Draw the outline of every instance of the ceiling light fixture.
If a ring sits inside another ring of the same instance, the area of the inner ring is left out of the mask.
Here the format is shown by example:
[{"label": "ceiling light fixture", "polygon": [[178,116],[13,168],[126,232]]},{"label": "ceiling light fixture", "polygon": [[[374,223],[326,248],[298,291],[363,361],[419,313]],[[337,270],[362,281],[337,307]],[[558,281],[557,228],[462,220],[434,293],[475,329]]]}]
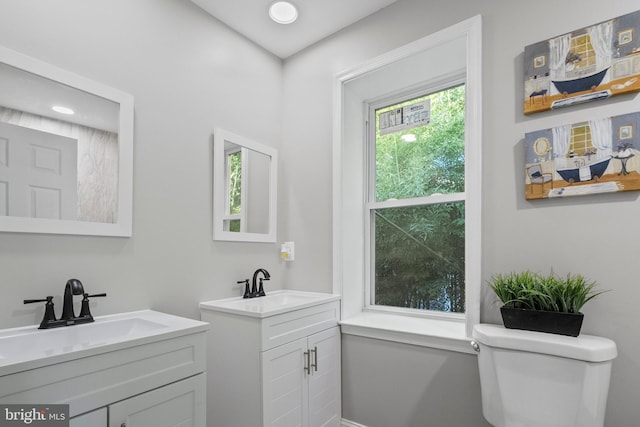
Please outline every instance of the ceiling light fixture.
[{"label": "ceiling light fixture", "polygon": [[272,20],[280,24],[288,24],[292,23],[296,20],[298,16],[298,12],[296,7],[289,2],[285,1],[275,1],[269,8],[269,15]]},{"label": "ceiling light fixture", "polygon": [[71,115],[75,114],[74,110],[70,108],[57,105],[53,105],[55,106],[52,106],[52,110],[61,114],[70,115]]}]

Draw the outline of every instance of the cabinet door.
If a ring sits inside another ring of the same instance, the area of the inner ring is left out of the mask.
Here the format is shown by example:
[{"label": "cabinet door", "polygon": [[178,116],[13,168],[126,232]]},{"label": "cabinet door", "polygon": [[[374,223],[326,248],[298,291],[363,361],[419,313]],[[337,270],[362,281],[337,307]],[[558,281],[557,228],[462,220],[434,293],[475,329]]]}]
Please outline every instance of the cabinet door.
[{"label": "cabinet door", "polygon": [[310,336],[308,340],[308,346],[312,351],[311,363],[312,367],[311,374],[308,378],[309,396],[309,427],[339,427],[341,416],[341,371],[340,332],[338,326]]},{"label": "cabinet door", "polygon": [[307,408],[308,394],[306,379],[307,375],[304,368],[307,364],[307,338],[303,338],[266,351],[262,352],[263,400],[263,427],[308,427],[308,412]]},{"label": "cabinet door", "polygon": [[203,373],[125,400],[109,406],[109,427],[205,427],[206,422],[205,409],[205,374]]},{"label": "cabinet door", "polygon": [[104,407],[82,415],[80,415],[70,419],[69,427],[107,427],[107,409],[108,408]]}]

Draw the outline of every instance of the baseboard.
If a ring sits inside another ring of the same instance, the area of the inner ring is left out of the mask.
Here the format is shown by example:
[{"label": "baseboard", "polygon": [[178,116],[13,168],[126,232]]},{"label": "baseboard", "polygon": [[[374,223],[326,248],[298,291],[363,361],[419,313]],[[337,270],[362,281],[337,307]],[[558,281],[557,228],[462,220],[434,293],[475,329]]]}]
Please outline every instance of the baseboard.
[{"label": "baseboard", "polygon": [[344,419],[342,419],[341,422],[341,427],[366,427],[366,426]]}]

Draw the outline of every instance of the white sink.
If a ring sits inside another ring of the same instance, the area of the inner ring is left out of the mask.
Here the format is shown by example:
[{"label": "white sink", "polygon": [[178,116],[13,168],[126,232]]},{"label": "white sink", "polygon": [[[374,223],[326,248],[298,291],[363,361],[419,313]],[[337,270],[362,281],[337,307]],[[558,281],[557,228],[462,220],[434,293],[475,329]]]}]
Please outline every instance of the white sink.
[{"label": "white sink", "polygon": [[268,292],[266,296],[247,299],[240,297],[218,300],[214,300],[200,303],[200,308],[211,310],[262,318],[325,303],[330,301],[339,300],[341,296],[333,294],[285,290],[274,291]]},{"label": "white sink", "polygon": [[208,329],[208,323],[148,310],[96,317],[95,322],[51,329],[38,329],[37,325],[10,329],[0,330],[0,375],[63,361],[168,338],[179,335]]}]

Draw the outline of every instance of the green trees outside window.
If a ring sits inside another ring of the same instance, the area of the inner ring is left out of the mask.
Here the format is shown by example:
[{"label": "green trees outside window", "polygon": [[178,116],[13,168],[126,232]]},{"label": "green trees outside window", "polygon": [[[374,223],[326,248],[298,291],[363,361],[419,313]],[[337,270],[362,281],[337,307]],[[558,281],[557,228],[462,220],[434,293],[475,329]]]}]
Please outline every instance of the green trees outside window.
[{"label": "green trees outside window", "polygon": [[[375,172],[370,178],[375,181],[375,209],[369,209],[372,228],[371,239],[374,285],[372,303],[379,305],[458,313],[464,313],[465,289],[465,104],[465,87],[460,85],[419,98],[376,109]],[[430,99],[430,123],[414,128],[384,135],[380,135],[380,114],[426,99]]]}]

